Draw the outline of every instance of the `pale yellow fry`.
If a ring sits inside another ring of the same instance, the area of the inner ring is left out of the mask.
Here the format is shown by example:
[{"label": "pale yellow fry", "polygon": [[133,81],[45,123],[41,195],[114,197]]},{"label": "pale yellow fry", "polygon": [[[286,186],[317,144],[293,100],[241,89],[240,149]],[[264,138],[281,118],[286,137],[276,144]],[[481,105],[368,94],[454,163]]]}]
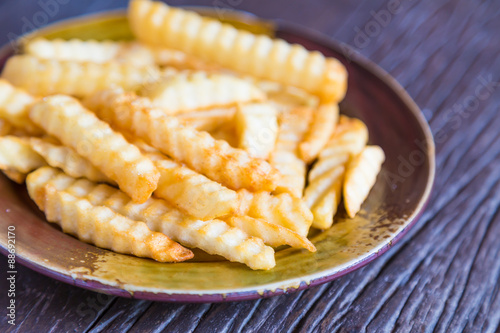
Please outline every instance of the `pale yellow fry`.
[{"label": "pale yellow fry", "polygon": [[24,47],[25,53],[44,59],[65,60],[74,61],[103,63],[111,61],[123,62],[135,66],[151,65],[155,63],[155,58],[152,51],[136,42],[127,42],[105,41],[87,40],[73,39],[69,40],[57,39],[49,40],[42,38],[37,38],[28,42]]},{"label": "pale yellow fry", "polygon": [[79,239],[88,243],[120,253],[131,254],[141,257],[151,258],[161,262],[179,262],[193,258],[193,253],[170,239],[162,233],[151,231],[145,223],[132,220],[116,213],[109,208],[93,204],[86,200],[59,189],[46,179],[47,172],[57,171],[49,167],[39,169],[27,176],[27,184],[29,195],[45,213],[48,221],[56,223],[61,226],[63,232],[74,235]]},{"label": "pale yellow fry", "polygon": [[33,106],[30,113],[31,119],[50,134],[56,137],[64,144],[74,149],[80,155],[87,159],[102,172],[117,183],[121,189],[129,195],[135,202],[145,202],[156,188],[159,180],[159,173],[151,160],[141,154],[138,148],[126,141],[122,135],[112,130],[108,124],[98,119],[94,114],[83,107],[76,99],[62,95],[53,95],[45,98]]},{"label": "pale yellow fry", "polygon": [[180,120],[182,124],[192,127],[200,131],[205,131],[209,132],[213,131],[217,129],[221,126],[226,124],[232,121],[236,112],[236,107],[230,107],[226,108],[219,108],[182,113],[175,116]]},{"label": "pale yellow fry", "polygon": [[41,129],[36,126],[29,118],[29,108],[37,99],[23,90],[14,87],[6,79],[0,79],[0,118],[4,119],[14,126],[24,130],[30,134],[36,135],[41,133]]},{"label": "pale yellow fry", "polygon": [[237,203],[237,193],[178,163],[161,154],[155,153],[148,153],[147,155],[155,164],[160,173],[160,178],[157,189],[155,190],[154,195],[168,201],[177,207],[196,218],[206,220],[230,214],[235,210]]},{"label": "pale yellow fry", "polygon": [[317,51],[307,51],[303,46],[290,44],[282,40],[275,39],[262,35],[254,35],[246,31],[240,30],[211,18],[203,17],[193,12],[170,7],[163,3],[144,0],[134,0],[130,2],[128,17],[133,32],[140,41],[155,45],[177,49],[207,61],[222,65],[230,69],[258,77],[298,87],[320,96],[326,102],[338,102],[344,97],[347,87],[347,72],[345,68],[337,59],[325,57]]},{"label": "pale yellow fry", "polygon": [[7,120],[3,119],[0,118],[0,136],[5,136],[11,133],[11,132],[13,128],[12,126]]},{"label": "pale yellow fry", "polygon": [[31,148],[28,138],[21,138],[13,136],[6,136],[4,137],[0,137],[0,169],[4,171],[15,171],[23,174],[27,174],[33,170],[46,165],[45,160]]},{"label": "pale yellow fry", "polygon": [[341,198],[342,182],[345,170],[344,166],[340,165],[323,174],[309,183],[304,192],[304,200],[309,208],[310,207],[314,217],[312,226],[319,229],[328,229],[333,223],[333,218],[337,211]]},{"label": "pale yellow fry", "polygon": [[121,90],[110,90],[97,93],[86,101],[88,107],[100,117],[120,130],[132,131],[136,136],[142,139],[165,154],[186,165],[192,169],[234,190],[245,188],[255,191],[260,190],[266,190],[271,191],[275,189],[280,178],[280,173],[264,160],[252,158],[244,150],[232,148],[227,142],[213,139],[208,133],[199,131],[187,126],[183,126],[177,118],[167,115],[161,110],[153,108],[147,100],[139,98],[131,93],[124,94]]},{"label": "pale yellow fry", "polygon": [[378,146],[367,146],[356,156],[348,163],[346,170],[343,193],[344,199],[344,204],[349,217],[354,217],[360,209],[361,205],[365,200],[376,181],[377,176],[385,159],[384,151]]},{"label": "pale yellow fry", "polygon": [[145,85],[141,91],[141,95],[147,97],[152,101],[153,105],[160,108],[169,114],[174,114],[208,108],[233,106],[237,103],[245,103],[253,101],[262,101],[266,95],[252,84],[246,81],[230,75],[212,74],[208,74],[204,72],[194,72],[182,74]]},{"label": "pale yellow fry", "polygon": [[299,148],[300,157],[307,163],[312,162],[326,145],[333,133],[338,121],[339,113],[339,109],[337,104],[323,104],[314,110],[312,120],[309,129],[302,142],[300,143]]},{"label": "pale yellow fry", "polygon": [[25,89],[29,92],[36,95],[65,94],[81,97],[87,96],[97,91],[111,87],[121,87],[127,90],[135,90],[147,82],[157,81],[162,74],[156,66],[132,66],[126,63],[113,62],[101,63],[41,59],[30,55],[20,55],[9,58],[1,75],[15,86]]},{"label": "pale yellow fry", "polygon": [[80,155],[74,150],[72,148],[50,142],[49,140],[37,138],[30,138],[29,142],[34,151],[44,158],[45,160],[50,166],[60,168],[68,175],[77,178],[84,177],[96,182],[104,182],[115,185],[115,182],[104,174],[86,159]]},{"label": "pale yellow fry", "polygon": [[281,191],[289,192],[298,197],[302,197],[303,190],[305,185],[306,175],[306,163],[300,159],[298,155],[298,147],[307,131],[312,115],[312,109],[308,108],[297,108],[289,112],[281,114],[279,118],[279,127],[278,136],[276,141],[275,148],[270,157],[270,161],[271,165],[277,168],[283,176],[277,191]]},{"label": "pale yellow fry", "polygon": [[309,229],[313,220],[313,215],[305,203],[300,199],[288,193],[282,193],[275,195],[268,192],[250,192],[246,190],[238,190],[239,200],[239,207],[237,213],[238,216],[248,216],[259,219],[262,219],[270,223],[282,226],[291,230],[302,236],[307,236]]},{"label": "pale yellow fry", "polygon": [[262,239],[267,244],[271,246],[276,247],[283,245],[288,245],[295,248],[304,248],[312,252],[316,252],[316,248],[307,238],[296,233],[287,228],[274,224],[268,222],[262,219],[257,219],[246,216],[233,216],[224,220],[231,226],[239,228],[248,234]]},{"label": "pale yellow fry", "polygon": [[238,105],[235,117],[236,129],[239,139],[239,148],[246,150],[252,156],[258,158],[267,159],[274,148],[276,142],[278,130],[277,111],[272,105],[265,103],[254,103],[250,104]]},{"label": "pale yellow fry", "polygon": [[309,173],[309,182],[312,182],[324,173],[329,171],[340,165],[345,165],[348,161],[350,156],[358,154],[366,145],[368,138],[368,130],[365,124],[357,118],[351,118],[341,115],[339,123],[335,130],[333,135],[327,144],[321,152],[317,161]]},{"label": "pale yellow fry", "polygon": [[250,237],[240,229],[231,227],[221,220],[212,220],[204,221],[193,218],[160,199],[151,198],[143,204],[137,204],[130,201],[129,197],[119,190],[103,184],[98,185],[85,179],[76,180],[52,168],[44,168],[37,171],[38,175],[43,181],[56,187],[58,191],[64,191],[70,194],[87,200],[97,206],[105,206],[131,219],[145,222],[151,230],[160,232],[187,246],[200,248],[210,254],[220,255],[231,261],[243,263],[254,269],[269,269],[275,266],[274,249],[264,245],[262,240],[254,237]]}]

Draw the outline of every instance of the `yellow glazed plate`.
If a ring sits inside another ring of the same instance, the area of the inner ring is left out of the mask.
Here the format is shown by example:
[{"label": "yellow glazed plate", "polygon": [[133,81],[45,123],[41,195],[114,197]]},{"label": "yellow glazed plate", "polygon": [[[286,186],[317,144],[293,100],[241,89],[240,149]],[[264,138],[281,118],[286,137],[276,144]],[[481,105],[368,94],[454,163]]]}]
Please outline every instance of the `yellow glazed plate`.
[{"label": "yellow glazed plate", "polygon": [[[428,200],[434,177],[434,144],[429,128],[418,107],[395,80],[374,64],[321,35],[289,24],[264,22],[247,14],[233,12],[227,21],[242,28],[279,37],[338,58],[345,64],[349,72],[349,91],[341,106],[342,113],[362,119],[369,127],[370,143],[380,145],[388,156],[382,171],[361,212],[353,219],[348,219],[342,210],[330,230],[312,235],[311,240],[317,248],[317,253],[287,248],[276,252],[276,268],[269,271],[253,271],[241,264],[218,260],[213,257],[200,255],[190,262],[171,264],[158,263],[152,260],[114,253],[82,242],[61,232],[58,227],[48,223],[29,198],[23,186],[18,186],[0,175],[0,228],[6,231],[8,226],[15,226],[17,263],[62,281],[93,290],[121,296],[153,300],[191,302],[211,302],[260,298],[300,290],[332,280],[363,266],[389,249],[415,222]],[[132,38],[124,12],[120,11],[68,20],[38,31],[36,35],[51,38],[111,39],[116,40]],[[0,51],[0,67],[13,52],[9,44]],[[1,232],[0,237],[0,251],[7,255],[7,232]],[[215,16],[213,10],[197,9],[203,14]]]}]

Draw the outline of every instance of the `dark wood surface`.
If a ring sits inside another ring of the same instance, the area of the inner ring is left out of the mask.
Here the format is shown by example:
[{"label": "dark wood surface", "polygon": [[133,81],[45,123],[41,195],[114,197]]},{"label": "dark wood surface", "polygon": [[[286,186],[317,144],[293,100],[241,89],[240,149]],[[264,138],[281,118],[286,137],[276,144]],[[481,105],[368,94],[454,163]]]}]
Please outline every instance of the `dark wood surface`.
[{"label": "dark wood surface", "polygon": [[[340,1],[234,0],[180,1],[168,1],[175,5],[198,4],[249,11],[265,18],[291,21],[320,31],[349,45],[387,70],[404,86],[422,109],[432,128],[437,144],[437,176],[434,191],[426,212],[406,237],[387,253],[367,266],[336,281],[301,292],[262,300],[220,304],[169,304],[110,297],[61,283],[24,268],[19,268],[17,278],[17,326],[11,328],[5,315],[6,259],[0,259],[2,270],[0,282],[1,289],[0,331],[17,332],[127,332],[218,332],[235,331],[266,332],[270,331],[413,332],[437,331],[442,332],[497,332],[500,324],[500,215],[498,210],[500,201],[500,104],[500,1],[444,0],[380,0]],[[44,23],[44,17],[52,21],[85,13],[126,6],[126,1],[29,0],[2,0],[0,4],[0,44],[21,32],[27,21],[36,25]],[[398,13],[376,19],[373,14],[393,9],[394,4]],[[57,10],[44,10],[40,3],[59,3]]]}]

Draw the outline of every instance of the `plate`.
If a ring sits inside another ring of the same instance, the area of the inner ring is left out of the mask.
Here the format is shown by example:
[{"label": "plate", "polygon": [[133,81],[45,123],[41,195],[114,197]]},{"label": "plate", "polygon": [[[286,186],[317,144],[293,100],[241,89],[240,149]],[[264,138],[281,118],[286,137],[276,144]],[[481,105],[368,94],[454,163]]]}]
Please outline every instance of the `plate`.
[{"label": "plate", "polygon": [[[242,12],[225,12],[224,19],[241,28],[272,35],[340,59],[349,71],[349,83],[347,97],[341,104],[341,112],[361,119],[368,125],[370,136],[370,143],[380,145],[386,153],[386,161],[374,187],[358,215],[350,220],[341,211],[332,228],[310,237],[317,249],[316,253],[288,248],[276,252],[276,268],[268,271],[253,271],[242,264],[220,261],[194,261],[171,264],[158,263],[152,260],[114,253],[82,242],[61,232],[57,226],[46,222],[43,215],[30,200],[24,187],[15,184],[0,175],[0,251],[7,255],[7,232],[9,225],[15,228],[16,262],[43,274],[79,287],[114,295],[143,299],[178,302],[212,302],[253,299],[297,291],[333,280],[365,265],[385,252],[409,230],[423,210],[430,194],[435,172],[435,155],[433,139],[427,123],[416,105],[404,90],[392,77],[377,66],[344,46],[307,29],[284,23],[263,21]],[[124,11],[116,11],[64,21],[35,33],[51,38],[131,39]],[[8,45],[0,51],[0,66],[11,53],[12,47]],[[203,14],[216,15],[208,9],[199,9]]]}]

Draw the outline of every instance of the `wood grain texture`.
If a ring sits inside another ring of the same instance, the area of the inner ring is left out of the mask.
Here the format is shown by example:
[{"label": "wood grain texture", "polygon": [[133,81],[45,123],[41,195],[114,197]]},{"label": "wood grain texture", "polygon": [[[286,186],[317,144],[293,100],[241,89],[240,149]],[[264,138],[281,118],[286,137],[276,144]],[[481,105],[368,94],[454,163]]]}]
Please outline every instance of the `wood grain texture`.
[{"label": "wood grain texture", "polygon": [[[0,331],[15,332],[43,331],[110,332],[266,332],[270,331],[339,332],[462,332],[498,332],[500,321],[500,215],[500,116],[500,46],[498,42],[500,1],[438,0],[407,0],[313,1],[260,0],[168,1],[174,5],[204,5],[245,10],[265,18],[291,21],[320,31],[349,45],[387,70],[404,86],[424,111],[436,138],[437,152],[437,179],[429,206],[415,227],[385,255],[363,268],[331,283],[293,294],[261,300],[222,304],[173,304],[131,300],[107,296],[66,285],[21,267],[18,271],[17,326],[9,326],[4,315],[0,316]],[[42,10],[38,0],[0,2],[0,44],[9,41],[8,33],[19,34],[25,22]],[[58,7],[50,21],[111,8],[124,7],[127,1],[72,1]],[[388,12],[390,3],[401,3],[398,14],[391,14],[378,31],[368,29],[376,27],[374,13]],[[2,293],[7,287],[3,268],[0,283]],[[363,41],[360,31],[367,30],[371,33]],[[0,258],[2,268],[6,266],[6,258]],[[3,294],[1,308],[5,310]]]}]

